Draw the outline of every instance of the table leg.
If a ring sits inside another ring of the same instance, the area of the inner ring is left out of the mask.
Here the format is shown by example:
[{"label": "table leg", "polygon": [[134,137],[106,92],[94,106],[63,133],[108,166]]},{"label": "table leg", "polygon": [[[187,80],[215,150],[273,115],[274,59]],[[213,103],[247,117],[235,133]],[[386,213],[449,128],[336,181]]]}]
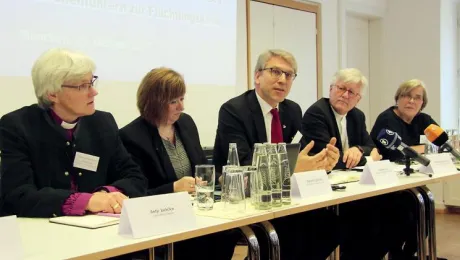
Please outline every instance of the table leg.
[{"label": "table leg", "polygon": [[419,190],[424,197],[427,201],[427,209],[428,213],[427,216],[428,220],[427,224],[428,228],[428,241],[429,259],[432,260],[436,260],[437,258],[436,235],[435,216],[436,218],[435,211],[435,205],[434,194],[425,186],[421,186],[423,187],[418,187]]},{"label": "table leg", "polygon": [[242,232],[246,239],[248,243],[248,256],[249,260],[260,260],[260,249],[258,241],[256,236],[252,229],[248,226],[242,226],[244,227],[239,227],[240,231]]},{"label": "table leg", "polygon": [[278,236],[275,229],[272,224],[268,221],[263,221],[265,222],[258,223],[253,225],[253,227],[259,228],[263,230],[265,235],[268,240],[270,249],[270,260],[280,260],[280,244]]},{"label": "table leg", "polygon": [[425,260],[426,256],[425,235],[425,228],[426,224],[425,215],[425,203],[423,197],[423,196],[420,191],[416,188],[411,188],[413,189],[406,190],[413,195],[418,203],[417,207],[418,211],[416,215],[417,229],[417,236],[418,246],[417,253],[418,259],[423,260],[421,259]]},{"label": "table leg", "polygon": [[154,258],[154,248],[149,248],[149,260],[154,260],[155,256]]},{"label": "table leg", "polygon": [[170,260],[174,260],[174,243],[171,243],[167,245],[166,255],[165,259]]},{"label": "table leg", "polygon": [[[338,245],[334,251],[332,251],[329,257],[329,260],[339,260],[340,258],[340,245]],[[339,216],[339,205],[333,205],[335,206],[327,207],[331,210],[338,216]]]}]

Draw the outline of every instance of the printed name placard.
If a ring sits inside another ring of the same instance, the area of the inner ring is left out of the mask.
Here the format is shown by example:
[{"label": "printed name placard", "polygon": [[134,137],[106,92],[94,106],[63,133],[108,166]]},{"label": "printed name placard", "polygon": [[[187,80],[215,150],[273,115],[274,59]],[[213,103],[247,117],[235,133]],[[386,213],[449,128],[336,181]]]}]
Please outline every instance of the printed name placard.
[{"label": "printed name placard", "polygon": [[435,154],[429,154],[425,156],[429,159],[430,159],[430,163],[427,167],[422,165],[419,170],[424,173],[430,173],[434,174],[449,173],[456,172],[458,171],[455,165],[453,164],[450,153],[439,153]]},{"label": "printed name placard", "polygon": [[196,228],[196,220],[188,192],[181,192],[130,199],[124,200],[120,219],[119,230],[119,234],[130,236],[134,238],[153,236],[166,233],[179,232],[185,230]]},{"label": "printed name placard", "polygon": [[19,225],[18,225],[16,216],[8,216],[6,217],[0,217],[0,259],[9,259],[16,260],[23,259],[24,255],[20,233]]},{"label": "printed name placard", "polygon": [[327,194],[332,193],[331,185],[325,170],[319,170],[315,171],[309,171],[305,172],[295,173],[291,176],[291,196],[303,199],[309,197],[323,195]]},{"label": "printed name placard", "polygon": [[394,169],[394,165],[388,160],[383,160],[381,161],[368,161],[364,168],[360,181],[360,185],[361,184],[386,185],[400,182]]},{"label": "printed name placard", "polygon": [[96,172],[98,167],[99,157],[79,152],[76,152],[76,153],[74,161],[74,167]]}]

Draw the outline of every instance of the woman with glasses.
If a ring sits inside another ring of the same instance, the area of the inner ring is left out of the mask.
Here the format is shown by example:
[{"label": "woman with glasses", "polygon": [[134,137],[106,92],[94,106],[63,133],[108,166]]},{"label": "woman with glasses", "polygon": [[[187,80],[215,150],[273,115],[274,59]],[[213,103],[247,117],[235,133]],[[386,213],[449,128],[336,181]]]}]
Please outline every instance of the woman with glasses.
[{"label": "woman with glasses", "polygon": [[429,115],[421,112],[426,106],[428,102],[428,99],[424,83],[417,79],[412,79],[401,84],[397,90],[394,97],[396,104],[387,109],[378,116],[371,132],[371,136],[378,148],[384,159],[395,161],[403,159],[403,156],[401,152],[396,149],[395,151],[384,148],[377,139],[377,137],[381,129],[388,129],[398,133],[401,137],[403,142],[410,146],[420,145],[420,136],[425,134],[424,133],[425,128],[432,124],[438,124]]},{"label": "woman with glasses", "polygon": [[[403,159],[403,154],[397,150],[393,151],[386,148],[376,139],[381,129],[388,129],[398,133],[404,143],[410,146],[415,146],[420,144],[420,136],[424,134],[424,129],[431,124],[437,124],[429,115],[421,112],[426,107],[428,100],[425,84],[421,80],[415,79],[411,79],[401,84],[397,90],[394,97],[396,105],[390,107],[383,112],[378,116],[371,132],[371,136],[383,157],[392,161],[398,161]],[[394,209],[388,216],[387,225],[387,230],[393,230],[392,245],[390,252],[394,259],[413,259],[417,248],[417,244],[415,218],[415,202],[410,194],[397,192],[385,196],[390,196]]]},{"label": "woman with glasses", "polygon": [[[184,108],[184,99],[186,88],[183,77],[177,72],[168,68],[156,68],[147,73],[140,84],[137,93],[137,106],[141,115],[119,131],[120,135],[126,148],[138,164],[149,182],[147,195],[154,195],[178,192],[195,192],[195,181],[194,174],[196,165],[203,164],[207,162],[201,145],[197,128],[191,116],[183,112]],[[231,230],[174,243],[174,259],[231,259],[238,237]],[[203,244],[207,246],[205,251],[200,250]]]},{"label": "woman with glasses", "polygon": [[32,68],[32,79],[38,104],[24,107],[3,116],[0,121],[0,132],[1,168],[2,176],[1,180],[0,213],[7,215],[16,215],[20,217],[36,217],[47,218],[65,215],[82,215],[102,212],[111,213],[121,213],[122,201],[130,197],[136,197],[145,195],[147,183],[138,166],[130,157],[124,148],[118,135],[118,128],[112,115],[106,112],[96,111],[94,105],[95,97],[98,93],[93,87],[98,76],[94,76],[95,64],[90,58],[82,54],[62,49],[51,49],[40,56]]}]

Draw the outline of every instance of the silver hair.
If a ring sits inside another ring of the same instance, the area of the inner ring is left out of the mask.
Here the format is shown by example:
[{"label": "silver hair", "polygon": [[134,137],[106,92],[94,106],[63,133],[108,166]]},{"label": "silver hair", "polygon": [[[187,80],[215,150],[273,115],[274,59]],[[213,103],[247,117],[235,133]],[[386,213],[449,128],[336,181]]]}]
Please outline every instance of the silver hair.
[{"label": "silver hair", "polygon": [[364,89],[368,85],[368,81],[366,77],[361,73],[361,71],[355,68],[346,68],[340,70],[336,72],[332,79],[331,84],[331,86],[337,84],[338,82],[349,83],[360,84],[361,86],[360,92],[362,93]]},{"label": "silver hair", "polygon": [[52,103],[48,98],[48,94],[60,92],[63,83],[67,81],[74,81],[83,79],[88,73],[94,72],[95,68],[95,64],[92,59],[85,55],[80,53],[65,49],[58,48],[54,48],[43,53],[35,62],[32,69],[32,79],[38,103],[40,106],[45,108],[50,107]]},{"label": "silver hair", "polygon": [[294,73],[297,73],[297,64],[296,60],[292,54],[284,50],[278,49],[271,49],[266,51],[259,55],[256,66],[255,65],[254,73],[255,73],[265,68],[266,63],[273,57],[280,57],[290,64],[294,71]]}]

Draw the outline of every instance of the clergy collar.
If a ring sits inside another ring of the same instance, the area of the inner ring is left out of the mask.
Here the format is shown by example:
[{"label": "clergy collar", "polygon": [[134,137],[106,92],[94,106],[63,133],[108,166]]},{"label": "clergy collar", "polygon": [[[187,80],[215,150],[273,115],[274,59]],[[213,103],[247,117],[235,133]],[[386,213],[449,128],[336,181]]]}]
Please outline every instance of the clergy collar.
[{"label": "clergy collar", "polygon": [[69,123],[64,121],[51,109],[50,108],[52,118],[53,118],[55,122],[65,129],[68,130],[74,129],[78,122],[78,118],[74,123]]}]

